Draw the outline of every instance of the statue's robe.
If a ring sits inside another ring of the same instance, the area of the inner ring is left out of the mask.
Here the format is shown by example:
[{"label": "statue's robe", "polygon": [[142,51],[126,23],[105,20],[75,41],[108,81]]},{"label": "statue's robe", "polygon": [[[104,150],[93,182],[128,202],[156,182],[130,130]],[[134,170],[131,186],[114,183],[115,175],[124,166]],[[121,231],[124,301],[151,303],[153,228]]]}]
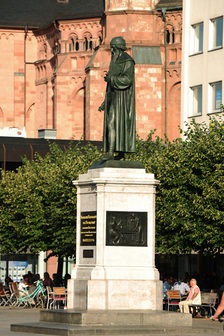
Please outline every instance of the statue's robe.
[{"label": "statue's robe", "polygon": [[115,145],[114,152],[135,152],[136,144],[136,128],[135,105],[135,89],[134,60],[124,51],[116,60],[115,62],[111,61],[109,71],[110,82],[107,85],[105,101],[104,126],[103,138],[104,152],[108,152],[109,148],[108,137],[108,117],[111,107],[113,107],[115,114]]}]

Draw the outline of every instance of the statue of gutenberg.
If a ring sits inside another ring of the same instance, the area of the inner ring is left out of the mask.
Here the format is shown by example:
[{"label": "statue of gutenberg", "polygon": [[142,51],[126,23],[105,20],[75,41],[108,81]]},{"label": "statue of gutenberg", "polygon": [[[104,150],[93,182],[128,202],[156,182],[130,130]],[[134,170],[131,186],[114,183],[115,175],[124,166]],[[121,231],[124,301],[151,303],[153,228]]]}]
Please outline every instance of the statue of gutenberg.
[{"label": "statue of gutenberg", "polygon": [[103,79],[107,82],[107,85],[105,99],[101,106],[99,107],[99,111],[104,110],[104,120],[103,143],[103,149],[105,153],[103,160],[113,160],[115,151],[118,155],[114,158],[121,159],[124,157],[124,153],[128,153],[135,152],[136,131],[135,108],[135,84],[134,69],[135,63],[131,56],[126,53],[126,44],[123,37],[115,37],[110,41],[112,55],[109,70]]}]

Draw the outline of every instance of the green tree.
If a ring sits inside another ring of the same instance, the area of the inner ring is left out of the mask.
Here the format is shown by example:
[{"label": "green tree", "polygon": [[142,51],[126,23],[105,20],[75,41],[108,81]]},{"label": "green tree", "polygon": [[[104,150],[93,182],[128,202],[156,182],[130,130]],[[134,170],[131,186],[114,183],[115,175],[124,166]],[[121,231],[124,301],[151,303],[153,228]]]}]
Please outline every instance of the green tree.
[{"label": "green tree", "polygon": [[209,253],[219,253],[224,247],[224,158],[224,122],[213,119],[208,127],[205,124],[199,125],[192,121],[189,125],[184,135],[183,139],[177,139],[172,142],[167,139],[163,141],[158,138],[153,139],[153,133],[150,134],[146,142],[138,141],[137,152],[132,158],[142,161],[146,168],[147,172],[153,172],[160,183],[157,189],[156,202],[156,237],[157,251],[161,253],[191,253],[193,250],[204,254]]},{"label": "green tree", "polygon": [[54,144],[50,144],[50,152],[43,158],[37,154],[32,162],[25,158],[22,166],[18,168],[16,172],[2,172],[2,177],[0,185],[0,253],[6,253],[27,252],[28,250],[33,253],[51,250],[53,255],[64,256],[70,256],[75,254],[76,201],[76,188],[72,185],[72,181],[78,178],[79,174],[86,172],[91,163],[98,158],[100,154],[98,149],[90,144],[83,146],[79,144],[75,146],[71,144],[65,152]]},{"label": "green tree", "polygon": [[[209,127],[205,125],[197,125],[193,120],[188,126],[183,138],[171,142],[167,139],[163,140],[154,136],[154,132],[150,133],[146,142],[138,138],[136,154],[128,155],[128,159],[141,161],[146,168],[147,172],[153,172],[160,183],[157,189],[156,202],[156,237],[157,251],[161,253],[189,253],[193,251],[203,253],[219,253],[224,248],[224,160],[224,125],[222,121],[211,120]],[[2,172],[2,179],[0,185],[0,236],[1,242],[0,249],[1,253],[24,251],[37,252],[51,250],[54,255],[67,256],[75,254],[76,190],[71,181],[77,179],[79,174],[86,172],[91,163],[100,157],[100,152],[92,145],[69,147],[65,153],[55,145],[51,145],[49,153],[42,159],[38,154],[33,161],[24,160],[24,165],[15,172]]]}]

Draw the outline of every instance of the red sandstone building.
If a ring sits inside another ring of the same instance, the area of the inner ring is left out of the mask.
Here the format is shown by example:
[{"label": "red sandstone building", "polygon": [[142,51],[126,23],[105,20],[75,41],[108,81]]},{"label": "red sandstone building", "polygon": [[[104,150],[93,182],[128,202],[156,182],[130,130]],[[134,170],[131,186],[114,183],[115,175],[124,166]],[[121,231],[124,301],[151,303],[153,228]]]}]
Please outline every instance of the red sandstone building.
[{"label": "red sandstone building", "polygon": [[140,137],[146,138],[150,130],[156,129],[159,136],[166,134],[170,138],[175,138],[179,135],[180,111],[181,45],[182,19],[182,0],[38,0],[7,0],[0,3],[1,14],[0,23],[0,86],[0,136],[21,136],[32,138],[47,136],[48,130],[58,139],[71,139],[102,140],[103,113],[97,110],[104,98],[105,88],[104,76],[110,61],[110,39],[115,36],[123,36],[126,40],[128,51],[135,59],[137,132]]},{"label": "red sandstone building", "polygon": [[[104,76],[108,69],[110,61],[110,41],[112,37],[122,36],[126,39],[127,51],[135,60],[136,106],[137,134],[145,139],[150,131],[156,129],[158,135],[162,137],[166,134],[171,139],[179,136],[180,110],[181,48],[182,18],[182,0],[24,0],[5,0],[0,2],[0,136],[3,140],[0,151],[2,157],[3,167],[7,167],[6,162],[8,155],[4,137],[25,137],[29,138],[50,137],[61,139],[69,139],[102,140],[103,113],[97,110],[104,99],[105,87]],[[56,272],[56,259],[51,257],[46,269],[50,273]],[[32,142],[26,145],[33,150]],[[40,273],[44,272],[38,267]]]}]

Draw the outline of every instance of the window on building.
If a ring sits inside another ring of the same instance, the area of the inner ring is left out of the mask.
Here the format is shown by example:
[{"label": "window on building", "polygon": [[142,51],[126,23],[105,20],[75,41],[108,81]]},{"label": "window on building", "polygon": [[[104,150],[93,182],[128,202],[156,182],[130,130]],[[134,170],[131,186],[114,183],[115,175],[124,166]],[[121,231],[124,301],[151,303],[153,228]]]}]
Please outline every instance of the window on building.
[{"label": "window on building", "polygon": [[99,36],[98,40],[98,44],[101,45],[102,43],[102,36]]},{"label": "window on building", "polygon": [[166,41],[168,45],[170,42],[170,33],[168,29],[166,32]]},{"label": "window on building", "polygon": [[86,36],[84,39],[84,50],[88,50],[88,40]]},{"label": "window on building", "polygon": [[210,49],[215,49],[223,46],[223,17],[219,17],[211,20],[210,21]]},{"label": "window on building", "polygon": [[76,41],[75,48],[76,51],[80,50],[79,49],[79,43],[80,42]]},{"label": "window on building", "polygon": [[191,46],[191,54],[199,53],[203,51],[203,22],[201,23],[197,23],[199,24],[192,25],[191,34],[192,35],[191,38],[192,43]]},{"label": "window on building", "polygon": [[198,85],[198,86],[191,87],[190,92],[190,116],[194,116],[201,115],[202,113],[202,85]]},{"label": "window on building", "polygon": [[222,81],[217,81],[219,82],[210,83],[209,93],[210,105],[209,112],[211,113],[215,112],[219,112],[221,107],[222,101]]},{"label": "window on building", "polygon": [[166,42],[167,44],[171,44],[175,43],[175,35],[174,28],[172,26],[168,26],[168,29],[166,31]]},{"label": "window on building", "polygon": [[69,50],[67,51],[74,52],[72,51],[77,51],[79,50],[79,46],[78,37],[76,34],[71,34],[73,35],[70,35],[68,43],[69,43]]},{"label": "window on building", "polygon": [[89,51],[87,50],[92,50],[93,46],[92,37],[90,33],[86,33],[84,37],[83,48],[84,50]]},{"label": "window on building", "polygon": [[69,51],[74,51],[75,45],[74,39],[72,37],[69,42]]}]

